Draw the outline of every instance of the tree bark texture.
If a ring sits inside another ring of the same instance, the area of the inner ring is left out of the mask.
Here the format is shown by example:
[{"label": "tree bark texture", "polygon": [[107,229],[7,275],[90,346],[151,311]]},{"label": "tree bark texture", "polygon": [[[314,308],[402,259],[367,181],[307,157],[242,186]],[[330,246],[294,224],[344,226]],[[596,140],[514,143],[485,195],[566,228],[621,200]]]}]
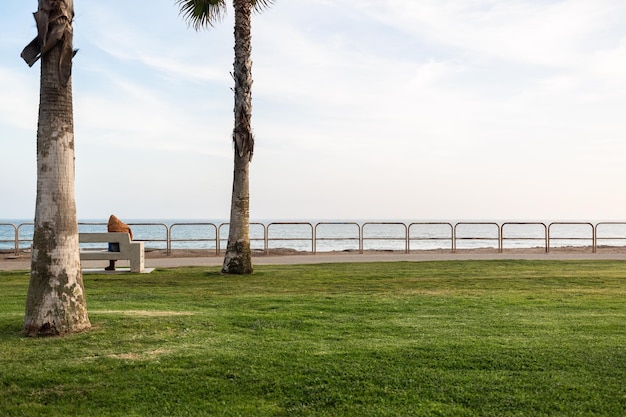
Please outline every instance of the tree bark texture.
[{"label": "tree bark texture", "polygon": [[[59,64],[67,52],[67,42],[71,43],[71,37],[60,42],[41,55],[40,103],[37,137],[37,188],[30,282],[27,297],[24,324],[24,334],[28,336],[47,336],[60,335],[85,330],[91,327],[88,317],[79,253],[77,220],[74,187],[75,180],[73,110],[71,77],[65,78],[61,72],[66,71],[67,62],[62,68]],[[57,18],[48,29],[54,33],[59,32],[54,26],[54,22],[65,26],[68,22]]]},{"label": "tree bark texture", "polygon": [[235,55],[233,76],[235,84],[234,91],[234,128],[233,132],[234,152],[234,172],[228,242],[222,272],[234,274],[248,274],[253,272],[249,233],[249,211],[250,207],[249,188],[249,165],[253,154],[254,142],[251,125],[252,103],[251,91],[253,82],[251,69],[252,65],[251,56],[251,18],[252,2],[248,0],[232,0],[235,12],[235,27],[234,31],[235,43]]}]

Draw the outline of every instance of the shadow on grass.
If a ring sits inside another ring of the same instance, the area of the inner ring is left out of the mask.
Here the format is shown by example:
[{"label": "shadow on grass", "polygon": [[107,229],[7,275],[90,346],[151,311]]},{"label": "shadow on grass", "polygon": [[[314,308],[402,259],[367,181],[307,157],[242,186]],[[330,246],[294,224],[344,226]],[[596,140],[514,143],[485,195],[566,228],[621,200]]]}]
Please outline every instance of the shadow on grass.
[{"label": "shadow on grass", "polygon": [[10,321],[0,321],[0,339],[22,337],[23,323],[23,317],[15,315],[16,316],[10,317]]}]

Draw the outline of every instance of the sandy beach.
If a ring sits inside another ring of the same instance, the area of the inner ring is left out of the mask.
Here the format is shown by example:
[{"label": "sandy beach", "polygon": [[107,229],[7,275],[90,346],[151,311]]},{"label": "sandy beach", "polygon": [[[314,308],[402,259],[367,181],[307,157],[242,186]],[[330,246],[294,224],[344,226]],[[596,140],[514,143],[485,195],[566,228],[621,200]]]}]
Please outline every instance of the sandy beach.
[{"label": "sandy beach", "polygon": [[[465,250],[458,250],[454,254],[449,250],[433,250],[413,251],[409,253],[390,251],[366,251],[361,254],[356,251],[322,252],[314,254],[285,249],[273,250],[268,254],[256,251],[253,255],[253,264],[258,265],[287,264],[310,264],[347,262],[394,262],[405,261],[409,262],[463,260],[622,260],[626,261],[626,247],[599,247],[595,254],[590,247],[568,247],[566,248],[551,248],[548,254],[543,248],[529,249],[505,249],[501,254],[495,249],[488,248]],[[224,254],[217,255],[214,250],[173,250],[169,256],[165,250],[145,250],[145,268],[170,268],[182,266],[221,266]],[[17,256],[12,252],[2,252],[0,256],[0,270],[30,270],[30,254],[24,251]],[[84,269],[97,269],[104,268],[106,261],[83,261]],[[128,261],[118,261],[118,267],[128,266]]]}]

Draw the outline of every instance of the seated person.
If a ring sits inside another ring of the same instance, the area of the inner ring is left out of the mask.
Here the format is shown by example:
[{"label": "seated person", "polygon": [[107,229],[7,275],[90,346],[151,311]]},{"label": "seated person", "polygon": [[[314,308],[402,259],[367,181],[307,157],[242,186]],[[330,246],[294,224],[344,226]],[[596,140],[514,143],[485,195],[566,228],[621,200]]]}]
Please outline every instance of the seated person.
[{"label": "seated person", "polygon": [[[131,228],[114,215],[111,215],[108,221],[107,228],[107,232],[124,232],[129,234],[132,241],[133,237]],[[113,252],[120,252],[120,248],[119,243],[115,242],[109,242],[108,247],[108,251]],[[115,266],[116,260],[110,260],[109,266],[104,269],[110,271],[115,271]]]}]

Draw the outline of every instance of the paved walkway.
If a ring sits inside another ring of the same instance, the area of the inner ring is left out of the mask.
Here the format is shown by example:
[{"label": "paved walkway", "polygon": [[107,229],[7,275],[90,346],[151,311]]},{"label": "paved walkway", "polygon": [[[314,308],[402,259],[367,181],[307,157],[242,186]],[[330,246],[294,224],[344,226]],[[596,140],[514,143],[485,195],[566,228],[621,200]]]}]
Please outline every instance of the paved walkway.
[{"label": "paved walkway", "polygon": [[[394,262],[405,261],[410,262],[433,261],[468,260],[615,260],[626,261],[626,252],[604,252],[595,253],[578,251],[572,252],[562,251],[547,253],[535,253],[519,251],[500,253],[491,251],[487,252],[478,252],[469,251],[460,253],[440,252],[425,252],[405,254],[404,253],[370,252],[364,254],[352,253],[331,253],[305,254],[273,256],[254,256],[253,265],[294,264],[312,264],[346,262]],[[170,268],[184,266],[222,266],[223,256],[189,257],[165,257],[157,258],[146,258],[145,263],[146,268]],[[30,270],[30,259],[27,255],[15,258],[0,258],[0,271],[17,270]],[[84,261],[83,267],[92,271],[104,268],[106,261]],[[123,261],[119,261],[119,266],[128,265]]]}]

